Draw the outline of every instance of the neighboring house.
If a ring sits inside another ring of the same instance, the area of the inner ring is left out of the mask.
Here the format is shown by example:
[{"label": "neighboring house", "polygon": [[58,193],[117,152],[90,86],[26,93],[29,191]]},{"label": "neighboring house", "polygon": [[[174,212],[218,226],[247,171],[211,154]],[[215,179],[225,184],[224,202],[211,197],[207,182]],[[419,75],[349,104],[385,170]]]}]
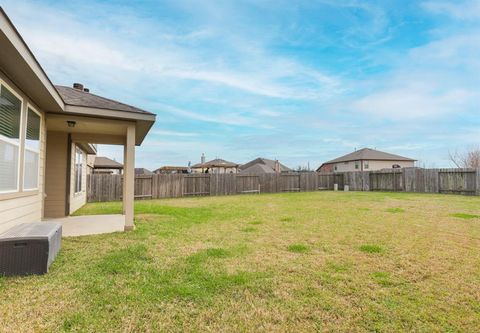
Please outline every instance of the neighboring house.
[{"label": "neighboring house", "polygon": [[336,172],[359,171],[379,170],[382,169],[397,168],[414,167],[415,162],[416,160],[409,158],[368,148],[364,148],[324,163],[317,169],[317,172]]},{"label": "neighboring house", "polygon": [[264,158],[257,158],[245,164],[244,164],[239,167],[240,173],[247,174],[259,174],[274,173],[278,173],[293,172],[293,170],[280,163],[278,160],[272,160]]},{"label": "neighboring house", "polygon": [[123,164],[120,163],[107,157],[99,156],[93,156],[93,160],[92,173],[99,174],[114,174],[121,175],[123,170]]},{"label": "neighboring house", "polygon": [[87,154],[96,154],[96,144],[115,144],[124,146],[124,169],[123,212],[126,230],[133,228],[134,170],[135,145],[140,145],[155,121],[155,115],[131,106],[92,94],[80,84],[75,84],[73,88],[62,86],[54,86],[18,32],[0,6],[0,233],[20,223],[29,222],[37,222],[46,218],[65,217],[86,203]]},{"label": "neighboring house", "polygon": [[210,161],[196,164],[191,167],[192,173],[204,173],[223,174],[238,173],[239,164],[221,159],[215,159]]},{"label": "neighboring house", "polygon": [[135,168],[135,175],[153,175],[153,172],[147,169],[143,168]]},{"label": "neighboring house", "polygon": [[159,168],[154,171],[155,174],[185,174],[189,173],[189,169],[188,167],[178,166],[164,166]]}]

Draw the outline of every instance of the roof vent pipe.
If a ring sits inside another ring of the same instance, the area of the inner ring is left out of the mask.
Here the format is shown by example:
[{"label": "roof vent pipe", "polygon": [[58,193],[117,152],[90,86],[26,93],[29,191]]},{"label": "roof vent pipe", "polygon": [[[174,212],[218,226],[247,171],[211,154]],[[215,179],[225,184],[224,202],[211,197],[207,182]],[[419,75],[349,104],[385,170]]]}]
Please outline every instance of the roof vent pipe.
[{"label": "roof vent pipe", "polygon": [[74,83],[73,86],[73,88],[79,90],[83,91],[84,89],[84,88],[83,84],[78,83]]}]

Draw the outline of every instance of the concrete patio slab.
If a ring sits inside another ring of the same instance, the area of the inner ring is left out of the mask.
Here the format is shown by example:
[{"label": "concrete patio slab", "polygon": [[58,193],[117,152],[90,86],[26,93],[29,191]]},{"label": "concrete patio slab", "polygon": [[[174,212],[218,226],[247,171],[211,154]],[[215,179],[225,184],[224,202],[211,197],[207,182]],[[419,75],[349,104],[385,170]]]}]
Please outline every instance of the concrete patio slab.
[{"label": "concrete patio slab", "polygon": [[87,215],[85,216],[73,216],[62,218],[48,219],[48,221],[62,224],[62,231],[63,237],[91,235],[109,233],[121,231],[124,231],[125,225],[125,215]]}]

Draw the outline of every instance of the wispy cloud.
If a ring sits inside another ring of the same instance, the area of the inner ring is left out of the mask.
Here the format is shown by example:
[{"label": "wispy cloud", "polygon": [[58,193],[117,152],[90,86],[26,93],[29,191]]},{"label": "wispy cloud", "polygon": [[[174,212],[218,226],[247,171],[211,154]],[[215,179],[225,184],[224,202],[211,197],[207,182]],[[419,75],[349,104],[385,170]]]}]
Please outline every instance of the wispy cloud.
[{"label": "wispy cloud", "polygon": [[[137,151],[138,163],[153,169],[164,163],[181,164],[197,159],[201,152],[241,162],[259,155],[282,158],[293,166],[308,163],[317,164],[353,149],[367,146],[387,149],[443,163],[442,150],[479,139],[480,77],[476,74],[480,71],[480,1],[405,1],[398,5],[394,2],[349,0],[345,1],[323,0],[298,3],[245,1],[228,2],[206,1],[199,3],[186,1],[126,2],[121,5],[93,0],[65,2],[4,0],[2,4],[54,82],[66,85],[80,80],[95,92],[158,113],[158,120],[144,144]],[[115,149],[107,146],[106,152],[118,156]]]},{"label": "wispy cloud", "polygon": [[424,8],[436,14],[440,14],[450,16],[457,19],[466,20],[475,20],[480,18],[480,0],[460,0],[458,1],[427,1],[421,4]]},{"label": "wispy cloud", "polygon": [[149,133],[164,136],[183,137],[193,137],[198,136],[198,133],[187,132],[173,131],[158,129],[154,129]]}]

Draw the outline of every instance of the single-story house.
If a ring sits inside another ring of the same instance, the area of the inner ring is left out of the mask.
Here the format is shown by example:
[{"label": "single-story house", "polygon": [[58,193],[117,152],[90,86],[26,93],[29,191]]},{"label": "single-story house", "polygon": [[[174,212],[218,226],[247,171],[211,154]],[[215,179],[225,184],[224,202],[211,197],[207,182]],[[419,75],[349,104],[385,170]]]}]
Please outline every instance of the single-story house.
[{"label": "single-story house", "polygon": [[405,157],[368,148],[364,148],[324,163],[315,171],[320,172],[337,172],[360,171],[379,170],[384,169],[414,167],[416,159]]},{"label": "single-story house", "polygon": [[155,174],[151,171],[145,168],[135,168],[135,175],[152,175]]},{"label": "single-story house", "polygon": [[221,159],[218,158],[213,160],[201,163],[196,164],[191,167],[192,173],[204,173],[223,174],[238,173],[239,164]]},{"label": "single-story house", "polygon": [[155,121],[155,114],[109,99],[91,93],[80,84],[75,84],[74,87],[55,86],[49,78],[2,8],[0,6],[0,233],[20,223],[36,222],[49,218],[66,217],[86,203],[87,154],[96,154],[96,144],[109,144],[124,145],[123,217],[126,230],[134,227],[134,174],[135,146],[141,144]]},{"label": "single-story house", "polygon": [[[92,161],[89,173],[102,174],[122,174],[123,168],[123,164],[111,159],[107,157],[91,155],[87,155],[89,159],[93,159],[93,163]],[[86,163],[88,165],[91,163]]]},{"label": "single-story house", "polygon": [[185,174],[189,173],[189,169],[188,167],[178,166],[163,166],[153,171],[156,174]]},{"label": "single-story house", "polygon": [[284,165],[277,160],[273,160],[259,157],[249,162],[244,164],[239,167],[240,173],[247,174],[257,174],[278,173],[293,172],[293,170]]}]

